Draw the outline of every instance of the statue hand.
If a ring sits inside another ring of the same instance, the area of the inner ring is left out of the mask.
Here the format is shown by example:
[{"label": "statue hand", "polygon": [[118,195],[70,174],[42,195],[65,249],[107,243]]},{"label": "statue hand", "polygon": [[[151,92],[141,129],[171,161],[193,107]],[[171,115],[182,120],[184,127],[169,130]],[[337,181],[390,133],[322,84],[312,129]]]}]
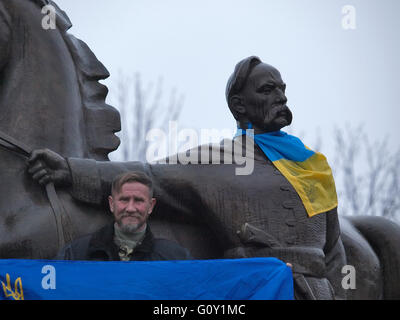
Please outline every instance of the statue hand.
[{"label": "statue hand", "polygon": [[37,149],[32,152],[28,161],[28,171],[32,176],[32,178],[40,184],[44,186],[50,182],[53,182],[57,186],[67,186],[71,185],[72,180],[70,170],[66,159],[61,156],[55,152],[48,149]]}]

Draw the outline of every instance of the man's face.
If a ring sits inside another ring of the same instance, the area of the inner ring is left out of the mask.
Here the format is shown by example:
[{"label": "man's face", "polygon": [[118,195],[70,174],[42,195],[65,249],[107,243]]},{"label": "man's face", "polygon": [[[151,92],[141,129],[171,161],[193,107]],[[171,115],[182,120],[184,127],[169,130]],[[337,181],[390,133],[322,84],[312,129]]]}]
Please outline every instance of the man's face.
[{"label": "man's face", "polygon": [[287,99],[285,95],[286,84],[284,83],[278,70],[271,66],[261,63],[256,66],[249,75],[247,83],[242,92],[243,101],[246,111],[246,118],[253,124],[255,129],[266,132],[276,131],[290,124],[292,120],[292,113],[286,105]]},{"label": "man's face", "polygon": [[120,192],[117,192],[109,197],[109,203],[110,209],[114,216],[115,221],[122,230],[129,233],[140,231],[144,229],[147,220],[154,207],[156,200],[155,198],[150,198],[149,187],[138,182],[129,182],[122,185]]}]

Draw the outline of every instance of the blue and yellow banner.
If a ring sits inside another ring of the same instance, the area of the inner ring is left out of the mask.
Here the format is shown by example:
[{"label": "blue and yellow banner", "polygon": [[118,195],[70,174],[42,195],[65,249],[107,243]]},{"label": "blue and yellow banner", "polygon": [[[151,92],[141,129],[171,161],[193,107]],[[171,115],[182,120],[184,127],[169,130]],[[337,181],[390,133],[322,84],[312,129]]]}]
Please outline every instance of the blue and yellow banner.
[{"label": "blue and yellow banner", "polygon": [[293,281],[291,269],[283,262],[275,258],[250,258],[244,259],[165,261],[146,261],[112,262],[40,260],[31,260],[9,259],[0,260],[0,299],[19,300],[172,300],[293,300]]},{"label": "blue and yellow banner", "polygon": [[[250,134],[256,143],[279,171],[285,176],[294,188],[300,197],[309,217],[334,209],[338,204],[336,189],[334,180],[331,169],[325,156],[321,153],[313,151],[306,147],[299,138],[288,134],[282,131],[278,131],[259,134]],[[252,131],[242,129],[238,129],[236,136],[248,134]]]}]

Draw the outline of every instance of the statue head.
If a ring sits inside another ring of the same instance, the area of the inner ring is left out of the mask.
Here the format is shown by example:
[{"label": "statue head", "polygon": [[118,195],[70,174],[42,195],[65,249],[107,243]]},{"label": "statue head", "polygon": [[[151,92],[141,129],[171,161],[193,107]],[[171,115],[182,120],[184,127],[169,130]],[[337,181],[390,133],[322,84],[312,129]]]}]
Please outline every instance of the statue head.
[{"label": "statue head", "polygon": [[240,128],[244,129],[248,128],[248,123],[251,123],[256,133],[277,131],[286,126],[291,124],[292,120],[292,113],[286,105],[287,99],[285,93],[286,85],[283,81],[279,72],[276,68],[264,63],[257,56],[252,56],[242,60],[237,64],[233,73],[228,81],[226,89],[226,98],[229,107]]}]

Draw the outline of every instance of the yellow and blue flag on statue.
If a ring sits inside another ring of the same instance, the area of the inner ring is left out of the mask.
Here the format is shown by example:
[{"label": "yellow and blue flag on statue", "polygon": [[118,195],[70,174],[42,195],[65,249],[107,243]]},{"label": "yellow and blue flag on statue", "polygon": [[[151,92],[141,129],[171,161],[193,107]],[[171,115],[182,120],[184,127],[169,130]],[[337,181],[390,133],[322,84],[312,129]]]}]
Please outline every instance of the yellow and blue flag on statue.
[{"label": "yellow and blue flag on statue", "polygon": [[171,261],[79,261],[43,260],[0,259],[0,300],[181,300],[292,300],[294,296],[292,271],[285,263],[275,258],[224,259]]},{"label": "yellow and blue flag on statue", "polygon": [[238,128],[236,136],[245,135],[251,136],[255,142],[278,170],[282,173],[295,189],[301,199],[304,206],[310,218],[311,217],[320,213],[328,211],[337,207],[338,203],[335,184],[331,169],[325,156],[319,152],[315,152],[306,147],[300,139],[294,136],[281,131],[270,132],[261,134],[252,134],[253,130],[246,130]]}]

